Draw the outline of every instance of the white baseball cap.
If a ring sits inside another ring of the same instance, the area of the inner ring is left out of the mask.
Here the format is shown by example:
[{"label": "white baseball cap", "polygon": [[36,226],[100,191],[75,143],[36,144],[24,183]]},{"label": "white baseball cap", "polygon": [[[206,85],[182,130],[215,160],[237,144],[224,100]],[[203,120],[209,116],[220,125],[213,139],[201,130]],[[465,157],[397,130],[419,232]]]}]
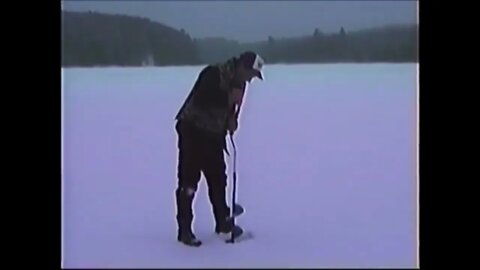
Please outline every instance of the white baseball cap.
[{"label": "white baseball cap", "polygon": [[262,70],[265,63],[262,57],[256,53],[251,51],[248,51],[241,54],[239,59],[244,65],[247,69],[251,69],[255,71],[256,75],[259,79],[263,80],[263,77]]}]

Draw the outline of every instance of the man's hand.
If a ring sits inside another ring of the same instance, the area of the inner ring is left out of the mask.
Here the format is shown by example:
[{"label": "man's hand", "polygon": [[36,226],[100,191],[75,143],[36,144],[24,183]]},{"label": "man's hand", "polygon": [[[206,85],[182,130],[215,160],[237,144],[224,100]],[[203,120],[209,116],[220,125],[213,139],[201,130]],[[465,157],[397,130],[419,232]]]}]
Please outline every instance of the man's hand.
[{"label": "man's hand", "polygon": [[231,135],[235,134],[234,133],[238,128],[238,121],[239,111],[243,101],[244,94],[245,89],[238,88],[234,88],[233,87],[232,92],[230,95],[230,106],[232,106],[232,111],[228,120],[228,130]]},{"label": "man's hand", "polygon": [[228,122],[228,130],[231,135],[233,135],[238,128],[238,121],[235,117],[231,117]]}]

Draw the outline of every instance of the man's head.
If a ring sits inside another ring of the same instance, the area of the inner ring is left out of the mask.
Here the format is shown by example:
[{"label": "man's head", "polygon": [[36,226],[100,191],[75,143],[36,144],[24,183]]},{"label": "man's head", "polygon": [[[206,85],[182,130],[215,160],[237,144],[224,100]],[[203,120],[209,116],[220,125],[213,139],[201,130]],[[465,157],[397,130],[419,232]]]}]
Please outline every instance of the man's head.
[{"label": "man's head", "polygon": [[239,80],[246,82],[250,82],[252,78],[257,77],[263,81],[263,75],[261,71],[264,65],[264,61],[258,54],[248,51],[241,54],[239,58],[239,65],[237,68],[237,74]]}]

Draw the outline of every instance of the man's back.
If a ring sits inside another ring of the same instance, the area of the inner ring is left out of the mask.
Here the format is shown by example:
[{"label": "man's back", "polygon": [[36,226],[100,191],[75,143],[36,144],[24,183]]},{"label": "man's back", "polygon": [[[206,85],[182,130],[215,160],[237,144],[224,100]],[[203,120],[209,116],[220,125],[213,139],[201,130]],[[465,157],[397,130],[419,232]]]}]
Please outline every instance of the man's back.
[{"label": "man's back", "polygon": [[200,73],[190,93],[178,113],[176,117],[177,120],[183,120],[189,122],[198,127],[204,130],[218,134],[224,134],[226,127],[226,123],[229,113],[229,96],[231,84],[232,82],[223,76],[222,78],[221,70],[219,66],[210,65],[204,68]]}]

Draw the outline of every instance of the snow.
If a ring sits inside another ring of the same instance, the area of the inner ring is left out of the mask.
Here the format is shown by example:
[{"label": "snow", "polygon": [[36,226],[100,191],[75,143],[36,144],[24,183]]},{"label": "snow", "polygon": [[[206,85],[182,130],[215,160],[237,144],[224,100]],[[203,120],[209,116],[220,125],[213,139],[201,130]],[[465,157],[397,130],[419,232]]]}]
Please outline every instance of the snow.
[{"label": "snow", "polygon": [[[202,67],[82,68],[63,69],[63,162],[62,253],[64,267],[77,268],[135,267],[139,268],[194,267],[353,267],[411,268],[417,266],[417,64],[327,64],[323,65],[266,65],[264,81],[254,81],[249,85],[242,110],[239,129],[235,136],[237,148],[238,200],[246,209],[246,213],[237,219],[238,223],[255,234],[255,239],[232,245],[224,243],[213,234],[214,222],[203,178],[195,200],[194,232],[205,244],[198,248],[186,247],[176,241],[174,192],[176,185],[177,150],[174,117]],[[229,170],[232,160],[226,155]]]}]

